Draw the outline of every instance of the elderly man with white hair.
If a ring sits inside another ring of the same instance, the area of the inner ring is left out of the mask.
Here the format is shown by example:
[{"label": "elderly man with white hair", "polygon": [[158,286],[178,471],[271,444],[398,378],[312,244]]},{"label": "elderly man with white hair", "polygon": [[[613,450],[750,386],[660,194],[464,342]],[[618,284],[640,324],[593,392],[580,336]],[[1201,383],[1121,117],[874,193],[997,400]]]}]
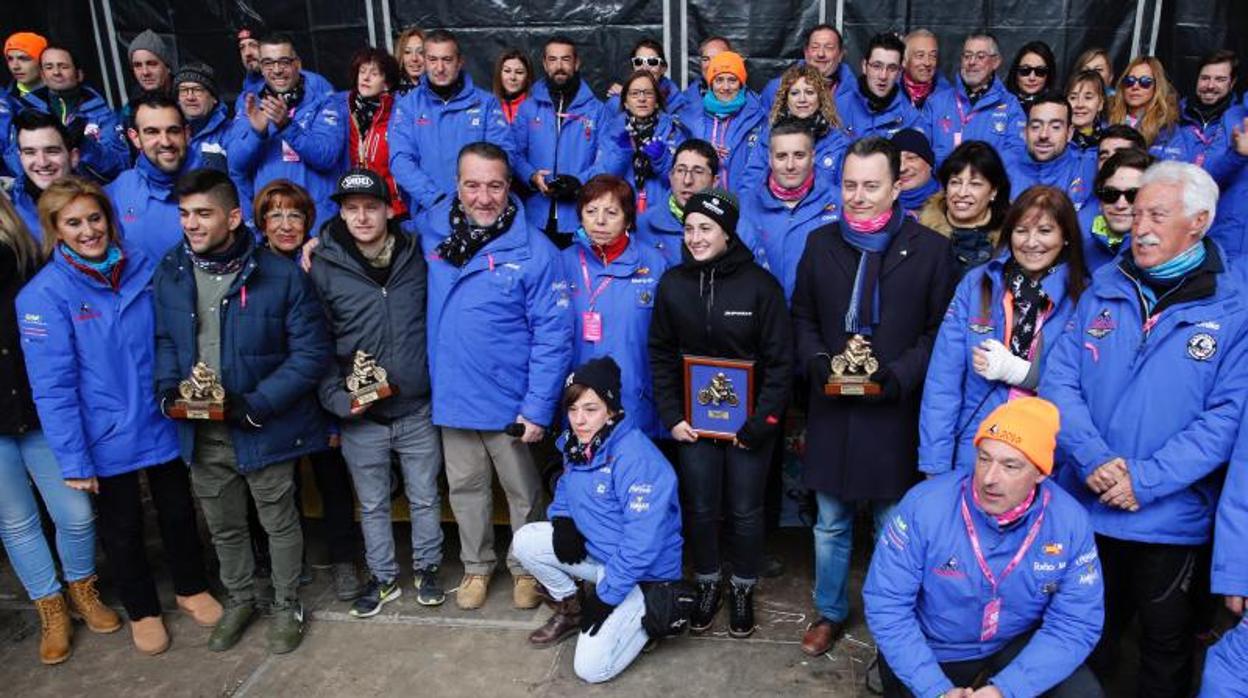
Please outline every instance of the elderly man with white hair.
[{"label": "elderly man with white hair", "polygon": [[1208,174],[1194,165],[1170,161],[1154,165],[1145,172],[1136,199],[1130,251],[1098,271],[1049,357],[1039,392],[1058,406],[1063,420],[1059,434],[1060,482],[1089,509],[1100,553],[1106,599],[1105,631],[1090,664],[1104,682],[1115,665],[1114,650],[1123,630],[1138,613],[1140,628],[1140,696],[1190,696],[1198,585],[1192,580],[1210,540],[1220,479],[1234,444],[1248,388],[1248,340],[1248,305],[1242,301],[1243,283],[1228,268],[1222,248],[1206,237],[1218,206],[1218,186]]}]

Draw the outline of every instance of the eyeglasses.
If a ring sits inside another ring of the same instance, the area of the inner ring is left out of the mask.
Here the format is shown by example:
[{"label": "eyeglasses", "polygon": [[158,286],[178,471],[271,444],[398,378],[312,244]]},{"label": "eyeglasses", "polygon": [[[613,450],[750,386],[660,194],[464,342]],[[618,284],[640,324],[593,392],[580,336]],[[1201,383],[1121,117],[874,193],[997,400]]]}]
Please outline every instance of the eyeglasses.
[{"label": "eyeglasses", "polygon": [[1138,86],[1144,89],[1152,88],[1156,83],[1155,79],[1149,76],[1128,76],[1122,79],[1122,87],[1129,89]]},{"label": "eyeglasses", "polygon": [[1050,72],[1050,68],[1046,66],[1030,66],[1020,65],[1015,69],[1015,73],[1021,77],[1028,77],[1034,75],[1041,78],[1047,78]]},{"label": "eyeglasses", "polygon": [[1120,198],[1125,197],[1128,204],[1133,204],[1139,189],[1138,187],[1125,189],[1119,189],[1106,186],[1097,189],[1095,193],[1098,199],[1105,204],[1114,204],[1118,202]]},{"label": "eyeglasses", "polygon": [[260,63],[262,70],[270,70],[278,66],[287,69],[291,68],[298,59],[294,57],[284,57],[276,59],[262,59]]},{"label": "eyeglasses", "polygon": [[646,67],[655,68],[665,64],[665,61],[661,58],[657,56],[642,57],[640,56],[635,56],[631,58],[632,67],[639,68]]},{"label": "eyeglasses", "polygon": [[671,170],[678,179],[683,179],[687,177],[707,177],[711,176],[711,172],[709,168],[698,166],[690,167],[682,165],[678,165]]},{"label": "eyeglasses", "polygon": [[964,52],[962,55],[962,61],[968,63],[974,61],[982,62],[999,55],[995,53],[984,52],[980,52]]},{"label": "eyeglasses", "polygon": [[264,217],[266,222],[275,224],[287,222],[299,224],[306,222],[306,216],[301,212],[294,210],[274,210],[267,213]]},{"label": "eyeglasses", "polygon": [[207,92],[205,88],[197,86],[182,86],[177,89],[177,94],[180,96],[196,97],[201,96]]},{"label": "eyeglasses", "polygon": [[896,64],[889,64],[878,61],[874,61],[867,64],[868,69],[873,72],[895,73],[900,71],[900,66]]},{"label": "eyeglasses", "polygon": [[654,90],[642,89],[637,89],[635,90],[629,90],[626,95],[627,98],[633,98],[637,99],[646,98],[648,99],[657,97]]}]

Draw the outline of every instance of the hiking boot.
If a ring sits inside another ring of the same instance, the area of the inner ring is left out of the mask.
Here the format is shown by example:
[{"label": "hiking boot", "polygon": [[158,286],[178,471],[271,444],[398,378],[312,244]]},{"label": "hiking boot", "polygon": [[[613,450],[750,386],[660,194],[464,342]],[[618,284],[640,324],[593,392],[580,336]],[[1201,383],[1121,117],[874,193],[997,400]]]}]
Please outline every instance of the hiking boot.
[{"label": "hiking boot", "polygon": [[177,606],[194,620],[197,625],[208,628],[215,627],[221,619],[223,612],[222,606],[213,596],[206,592],[203,592],[188,596],[176,596]]},{"label": "hiking boot", "polygon": [[332,568],[333,582],[336,598],[341,601],[352,601],[358,598],[364,591],[364,585],[360,582],[354,562],[334,563]]},{"label": "hiking boot", "polygon": [[293,651],[300,645],[305,628],[303,607],[298,600],[291,602],[275,604],[273,608],[273,617],[267,636],[269,651],[274,654],[285,654]]},{"label": "hiking boot", "polygon": [[350,609],[349,614],[354,617],[361,618],[371,617],[379,613],[385,604],[400,597],[403,592],[396,580],[382,581],[374,577],[370,577],[369,581]]},{"label": "hiking boot", "polygon": [[149,616],[130,623],[133,641],[137,649],[142,653],[150,656],[162,653],[169,648],[170,640],[161,616]]},{"label": "hiking boot", "polygon": [[249,602],[239,604],[231,601],[210,636],[208,643],[209,650],[216,652],[226,651],[236,645],[257,614],[253,604]]},{"label": "hiking boot", "polygon": [[417,603],[426,606],[438,606],[445,602],[445,594],[440,584],[438,576],[440,569],[436,564],[416,570],[414,584],[417,594]]},{"label": "hiking boot", "polygon": [[699,580],[696,585],[696,601],[690,621],[690,631],[697,633],[703,632],[710,628],[720,607],[722,592],[722,581],[715,579],[711,580]]},{"label": "hiking boot", "polygon": [[553,615],[541,627],[530,634],[528,639],[534,646],[545,647],[556,644],[566,638],[580,632],[581,607],[578,594],[574,593],[566,599],[556,602]]},{"label": "hiking boot", "polygon": [[536,608],[542,601],[538,591],[539,584],[535,577],[526,574],[515,576],[513,582],[513,604],[515,608],[525,610]]},{"label": "hiking boot", "polygon": [[756,584],[752,582],[747,583],[733,581],[730,586],[731,603],[730,607],[729,636],[736,638],[746,638],[753,634],[755,627],[753,596]]},{"label": "hiking boot", "polygon": [[101,633],[110,633],[115,632],[121,628],[122,622],[117,613],[103,603],[100,599],[95,584],[97,577],[93,575],[87,578],[68,584],[69,605],[72,613],[85,620],[87,626],[92,632]]},{"label": "hiking boot", "polygon": [[39,651],[41,662],[46,665],[54,665],[64,662],[70,657],[71,649],[72,623],[64,596],[58,593],[33,601],[40,617],[41,635]]},{"label": "hiking boot", "polygon": [[463,610],[473,610],[481,608],[486,601],[490,575],[465,574],[462,578],[456,593],[456,605]]}]

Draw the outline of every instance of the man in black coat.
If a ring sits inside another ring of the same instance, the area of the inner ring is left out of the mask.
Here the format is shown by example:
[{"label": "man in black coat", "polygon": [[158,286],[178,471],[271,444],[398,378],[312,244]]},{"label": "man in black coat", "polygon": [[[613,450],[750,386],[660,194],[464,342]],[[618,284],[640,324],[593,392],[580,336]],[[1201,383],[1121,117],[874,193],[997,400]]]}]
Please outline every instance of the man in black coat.
[{"label": "man in black coat", "polygon": [[[814,656],[829,651],[848,615],[848,578],[856,504],[871,503],[877,535],[897,501],[917,479],[918,422],[920,399],[930,352],[956,282],[948,239],[905,216],[900,206],[900,154],[889,141],[872,136],[855,142],[846,155],[843,173],[844,218],[811,233],[798,267],[792,306],[797,360],[806,367],[810,387],[809,418],[803,480],[817,494],[818,519],[814,529],[816,562],[815,599],[820,617],[805,633],[801,649]],[[853,336],[866,339],[879,366],[869,378],[881,387],[877,395],[827,397],[824,390],[831,373],[832,358],[842,353]]]}]

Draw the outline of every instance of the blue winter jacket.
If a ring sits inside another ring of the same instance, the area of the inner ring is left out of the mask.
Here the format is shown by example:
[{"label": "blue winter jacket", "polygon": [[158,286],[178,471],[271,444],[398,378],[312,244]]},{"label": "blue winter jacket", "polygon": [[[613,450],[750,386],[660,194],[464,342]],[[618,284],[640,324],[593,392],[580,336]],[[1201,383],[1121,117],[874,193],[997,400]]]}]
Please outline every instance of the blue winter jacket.
[{"label": "blue winter jacket", "polygon": [[38,214],[37,203],[26,190],[26,181],[25,176],[19,169],[19,174],[14,180],[11,188],[8,193],[11,202],[37,242],[42,244],[42,230]]},{"label": "blue winter jacket", "polygon": [[[528,223],[538,230],[545,230],[550,210],[550,199],[531,186],[531,177],[539,170],[550,170],[550,177],[561,174],[573,176],[583,184],[592,176],[600,138],[602,102],[596,98],[586,82],[582,80],[576,95],[563,111],[564,117],[556,148],[556,109],[545,80],[534,83],[528,98],[520,106],[511,127],[515,150],[512,166],[515,176],[532,190],[524,202]],[[579,215],[574,201],[559,202],[557,210],[558,231],[573,232],[579,225]]]},{"label": "blue winter jacket", "polygon": [[[658,281],[669,264],[658,250],[631,240],[620,256],[606,265],[583,236],[577,235],[573,245],[559,253],[562,264],[561,274],[569,284],[573,324],[573,350],[571,366],[579,366],[591,359],[611,356],[621,368],[623,408],[639,429],[652,438],[666,437],[655,406],[647,347],[648,334]],[[590,297],[598,293],[591,308],[601,317],[601,341],[586,340],[583,316],[591,310]]]},{"label": "blue winter jacket", "polygon": [[187,155],[187,170],[202,168],[206,167],[228,173],[228,163],[229,139],[233,122],[229,117],[225,103],[218,103],[216,107],[207,117],[199,129],[192,129]]},{"label": "blue winter jacket", "polygon": [[451,196],[455,192],[459,151],[465,146],[476,141],[487,141],[502,148],[515,164],[516,152],[509,125],[495,96],[475,86],[470,76],[464,74],[464,87],[447,102],[430,89],[428,81],[423,81],[416,88],[396,97],[387,132],[390,170],[397,184],[412,204],[425,209],[432,207],[439,198]]},{"label": "blue winter jacket", "polygon": [[[1096,532],[1119,539],[1178,545],[1200,545],[1209,541],[1221,468],[1230,457],[1248,390],[1248,339],[1248,310],[1241,282],[1233,272],[1217,272],[1215,294],[1166,308],[1146,332],[1136,284],[1118,265],[1107,265],[1097,272],[1049,356],[1039,393],[1059,406],[1062,424],[1058,438],[1059,482],[1089,509]],[[1097,467],[1117,457],[1126,460],[1139,510],[1133,513],[1103,505],[1084,482]],[[1221,269],[1220,252],[1210,240],[1207,267]]]},{"label": "blue winter jacket", "polygon": [[[816,140],[814,158],[817,172],[822,180],[839,189],[842,180],[841,173],[844,157],[851,143],[844,131],[831,127],[824,136]],[[740,194],[752,189],[767,186],[767,178],[770,168],[770,126],[765,126],[760,135],[760,147],[754,149],[750,158]]]},{"label": "blue winter jacket", "polygon": [[[103,183],[110,181],[131,164],[129,145],[125,138],[124,126],[116,114],[101,95],[90,87],[83,85],[81,102],[73,112],[65,114],[52,103],[58,101],[52,97],[46,86],[26,94],[22,99],[22,107],[53,114],[67,124],[76,119],[86,119],[84,137],[79,145],[80,157],[77,172]],[[16,162],[16,171],[20,171],[20,162],[16,160],[16,138],[12,138],[8,146],[6,158],[12,168]]]},{"label": "blue winter jacket", "polygon": [[149,259],[160,260],[175,245],[180,245],[183,240],[175,188],[177,175],[169,175],[161,171],[140,152],[134,167],[123,172],[106,187],[106,192],[114,204],[121,233],[128,243],[142,250]]},{"label": "blue winter jacket", "polygon": [[180,454],[174,426],[160,414],[154,386],[155,322],[151,281],[154,264],[138,249],[122,244],[124,258],[119,287],[116,291],[99,276],[90,276],[70,263],[59,250],[18,295],[16,305],[27,369],[43,431],[65,479],[113,476],[173,460]]},{"label": "blue winter jacket", "polygon": [[1244,555],[1244,546],[1248,536],[1248,429],[1240,429],[1235,447],[1228,467],[1217,510],[1214,534],[1212,577],[1212,593],[1224,595],[1248,596],[1248,555]]},{"label": "blue winter jacket", "polygon": [[929,123],[922,111],[914,107],[899,83],[892,101],[886,109],[878,113],[872,111],[869,107],[867,97],[863,94],[859,80],[854,78],[849,89],[838,91],[836,98],[837,108],[849,141],[852,142],[870,136],[890,138],[900,130],[911,128],[927,133]]},{"label": "blue winter jacket", "polygon": [[[248,415],[263,425],[261,429],[245,429],[231,424],[230,434],[240,472],[248,472],[324,449],[328,432],[326,422],[314,393],[321,379],[333,364],[332,345],[325,323],[325,315],[312,283],[293,262],[265,248],[252,245],[238,274],[223,300],[220,315],[220,379],[229,399],[241,396],[248,408]],[[187,377],[198,359],[196,285],[192,263],[183,245],[169,250],[158,266],[154,280],[156,299],[157,389],[161,395]],[[177,422],[184,461],[192,462],[195,424],[184,420]],[[252,235],[251,231],[242,226],[235,234]]]},{"label": "blue winter jacket", "polygon": [[[923,390],[920,417],[919,470],[928,474],[939,474],[954,469],[962,470],[974,468],[976,454],[973,439],[980,422],[997,407],[1008,400],[1011,386],[1001,381],[988,381],[973,370],[972,349],[988,338],[1006,343],[1006,304],[1013,302],[1007,297],[1003,275],[1008,252],[986,264],[970,269],[960,282],[942,323],[932,352]],[[1054,304],[1044,315],[1032,360],[1041,362],[1032,371],[1042,375],[1045,359],[1064,330],[1075,304],[1067,295],[1067,264],[1061,263],[1041,280],[1041,286]],[[992,282],[988,317],[982,315],[981,284],[986,276]]]},{"label": "blue winter jacket", "polygon": [[0,151],[0,175],[13,176],[20,175],[22,171],[16,147],[16,134],[12,127],[12,120],[17,109],[21,107],[20,99],[16,94],[16,89],[13,84],[5,87],[0,97],[0,139],[4,139]]},{"label": "blue winter jacket", "polygon": [[509,230],[488,243],[460,269],[436,254],[436,248],[449,234],[449,208],[453,199],[444,200],[409,223],[406,229],[417,233],[429,267],[427,328],[433,392],[433,422],[438,426],[498,432],[521,416],[538,425],[551,425],[573,352],[572,329],[568,282],[562,275],[557,250],[540,231],[526,223],[523,207],[512,197],[519,210]]},{"label": "blue winter jacket", "polygon": [[[833,97],[837,98],[855,87],[857,78],[846,62],[842,61],[837,69],[838,83]],[[774,104],[783,75],[781,74],[771,79],[765,86],[759,97],[764,109],[769,112]],[[806,61],[800,60],[795,65],[804,65]]]},{"label": "blue winter jacket", "polygon": [[790,301],[796,284],[797,268],[805,249],[808,236],[816,229],[840,220],[842,207],[840,188],[832,184],[825,175],[817,175],[813,188],[794,208],[788,208],[763,185],[741,193],[741,221],[738,225],[738,235],[751,246],[758,263],[769,271],[782,283],[786,301]]},{"label": "blue winter jacket", "polygon": [[1033,158],[1022,141],[1017,141],[999,153],[1002,157],[1009,177],[1012,199],[1016,199],[1029,187],[1037,185],[1052,186],[1066,193],[1077,211],[1081,210],[1086,203],[1093,198],[1094,182],[1097,170],[1097,153],[1092,150],[1085,151],[1069,146],[1054,159],[1042,162]]},{"label": "blue winter jacket", "polygon": [[[1100,638],[1104,617],[1103,586],[1093,531],[1086,512],[1073,498],[1050,480],[1040,483],[1034,503],[1021,519],[1003,528],[972,502],[973,474],[956,472],[924,481],[907,493],[878,539],[863,591],[867,623],[879,649],[896,675],[917,696],[932,698],[955,688],[938,663],[982,659],[999,651],[1015,638],[1034,632],[1021,653],[988,680],[1007,698],[1037,697],[1065,679],[1082,664]],[[975,528],[989,568],[999,579],[1000,617],[996,636],[980,641],[985,607],[993,597],[992,587],[978,565],[962,513],[963,501]],[[1008,576],[1000,577],[1041,515],[1040,531],[1018,565]]]},{"label": "blue winter jacket", "polygon": [[985,141],[1004,156],[1007,148],[1022,140],[1026,116],[1016,97],[1007,91],[1001,81],[995,78],[987,93],[972,106],[960,75],[955,80],[954,89],[934,92],[925,103],[929,124],[928,132],[938,167],[959,144],[971,140]]},{"label": "blue winter jacket", "polygon": [[[334,98],[332,86],[319,75],[303,71],[305,94],[292,119],[280,131],[271,123],[258,135],[251,127],[245,109],[236,114],[231,128],[229,156],[230,176],[236,182],[250,183],[250,190],[239,192],[245,202],[249,202],[253,195],[274,179],[285,178],[299,184],[309,192],[316,206],[317,220],[327,220],[337,212],[337,206],[329,197],[334,192],[341,170],[342,154],[346,141],[349,116],[344,112],[342,102]],[[244,203],[244,213],[249,219],[251,215],[249,203]]]},{"label": "blue winter jacket", "polygon": [[636,239],[640,244],[658,251],[666,261],[666,267],[676,266],[682,263],[683,233],[683,223],[672,214],[669,203],[670,198],[666,200],[651,202],[646,211],[638,216]]},{"label": "blue winter jacket", "polygon": [[748,174],[751,160],[757,150],[767,150],[767,144],[762,138],[768,126],[766,111],[756,96],[747,93],[745,104],[735,115],[726,119],[720,119],[709,114],[699,101],[696,109],[691,106],[682,114],[682,124],[692,138],[702,139],[715,146],[719,154],[719,173],[716,178],[716,184],[739,195],[752,183]]},{"label": "blue winter jacket", "polygon": [[[682,551],[681,520],[677,480],[674,470],[656,446],[626,416],[586,465],[565,463],[563,473],[558,480],[553,500],[548,509],[548,517],[570,517],[585,538],[588,554],[605,565],[605,572],[597,584],[597,594],[604,603],[619,605],[639,582],[677,580],[681,578]],[[566,433],[557,442],[561,452],[568,437]]]},{"label": "blue winter jacket", "polygon": [[1093,234],[1093,228],[1096,224],[1096,219],[1101,216],[1101,203],[1093,196],[1078,212],[1078,217],[1083,238],[1082,248],[1085,264],[1089,275],[1093,274],[1102,267],[1108,265],[1115,260],[1121,251],[1130,247],[1130,236],[1128,232],[1116,250],[1111,248],[1106,238]]},{"label": "blue winter jacket", "polygon": [[[633,157],[634,151],[630,139],[628,147],[621,147],[619,141],[626,132],[626,118],[625,113],[604,108],[602,112],[598,149],[594,165],[591,169],[592,174],[610,174],[621,178],[635,188]],[[665,144],[657,161],[651,161],[655,175],[645,181],[643,192],[638,192],[638,199],[644,192],[647,210],[654,206],[666,207],[670,193],[670,170],[673,164],[676,149],[687,137],[686,132],[669,114],[661,113],[655,129],[655,139]]]}]

